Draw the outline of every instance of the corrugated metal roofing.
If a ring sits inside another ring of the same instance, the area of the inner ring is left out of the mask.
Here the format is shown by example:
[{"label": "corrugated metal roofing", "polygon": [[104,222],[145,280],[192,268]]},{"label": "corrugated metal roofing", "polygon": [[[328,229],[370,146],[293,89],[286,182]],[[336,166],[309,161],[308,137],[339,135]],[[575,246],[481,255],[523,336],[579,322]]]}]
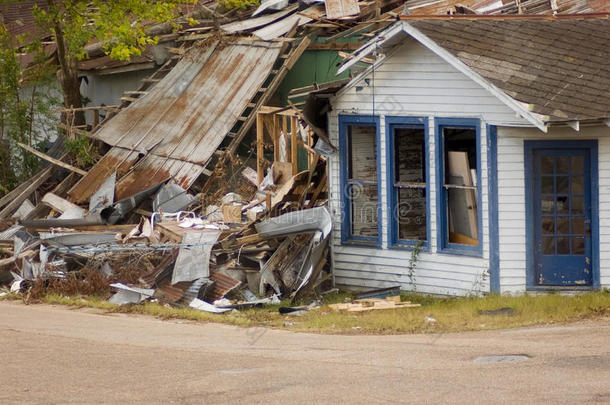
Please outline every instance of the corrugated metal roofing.
[{"label": "corrugated metal roofing", "polygon": [[106,177],[99,173],[112,173],[121,161],[127,170],[136,161],[138,152],[145,155],[130,172],[117,183],[117,199],[121,199],[170,177],[174,177],[183,188],[188,189],[201,172],[204,166],[261,87],[272,69],[281,51],[281,43],[245,39],[193,47],[162,81],[156,84],[150,92],[123,110],[103,126],[93,136],[115,147],[69,193],[75,201],[86,201]]},{"label": "corrugated metal roofing", "polygon": [[225,296],[229,292],[240,285],[242,283],[238,280],[237,280],[218,271],[210,274],[210,280],[214,281],[213,289],[211,293],[210,302],[212,302]]}]

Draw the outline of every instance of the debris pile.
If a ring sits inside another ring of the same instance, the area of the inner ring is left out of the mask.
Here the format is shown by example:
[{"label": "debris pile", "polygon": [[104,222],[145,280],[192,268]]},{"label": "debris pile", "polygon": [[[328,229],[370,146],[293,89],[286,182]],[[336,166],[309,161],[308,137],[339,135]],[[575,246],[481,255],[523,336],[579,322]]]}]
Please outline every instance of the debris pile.
[{"label": "debris pile", "polygon": [[[215,313],[270,302],[279,302],[279,298],[299,299],[311,294],[314,288],[329,279],[328,242],[332,227],[330,214],[325,206],[327,197],[325,189],[326,163],[324,157],[316,156],[310,168],[292,175],[292,171],[278,169],[284,162],[269,163],[266,176],[260,187],[256,187],[256,171],[244,163],[228,173],[226,182],[247,195],[228,192],[212,203],[206,203],[210,196],[194,195],[169,179],[115,202],[117,173],[109,175],[84,205],[69,201],[66,179],[71,177],[68,169],[55,165],[44,169],[52,172],[43,185],[34,186],[9,219],[4,217],[0,234],[0,275],[11,284],[11,291],[43,294],[48,291],[64,294],[113,294],[109,301],[116,304],[136,304],[146,300],[157,300],[162,303],[187,306]],[[0,205],[6,205],[20,197],[13,194],[0,200]]]}]

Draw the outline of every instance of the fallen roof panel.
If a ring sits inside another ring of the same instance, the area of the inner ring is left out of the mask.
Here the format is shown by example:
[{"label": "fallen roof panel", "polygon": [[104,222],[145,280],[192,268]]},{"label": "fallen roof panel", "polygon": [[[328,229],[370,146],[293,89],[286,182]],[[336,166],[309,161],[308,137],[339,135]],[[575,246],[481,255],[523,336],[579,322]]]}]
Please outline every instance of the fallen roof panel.
[{"label": "fallen roof panel", "polygon": [[70,192],[71,199],[84,203],[120,163],[133,165],[139,154],[145,155],[128,175],[117,182],[117,199],[125,197],[172,176],[181,187],[188,189],[203,170],[204,166],[231,130],[245,109],[261,88],[271,71],[280,53],[282,44],[277,42],[271,43],[246,38],[224,43],[215,42],[193,47],[161,82],[156,84],[150,92],[120,112],[103,126],[93,136],[113,146],[110,157],[102,159]]}]

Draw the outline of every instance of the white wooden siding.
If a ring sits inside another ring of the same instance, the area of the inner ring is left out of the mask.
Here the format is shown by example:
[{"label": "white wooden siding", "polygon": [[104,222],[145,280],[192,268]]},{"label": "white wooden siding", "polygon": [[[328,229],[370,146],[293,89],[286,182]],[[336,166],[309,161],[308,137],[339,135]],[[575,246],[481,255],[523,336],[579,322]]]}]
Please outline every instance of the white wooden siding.
[{"label": "white wooden siding", "polygon": [[[388,57],[384,63],[366,77],[370,84],[362,80],[341,92],[332,100],[333,110],[329,116],[329,133],[333,144],[338,145],[338,114],[363,115],[380,115],[381,194],[383,230],[381,248],[341,245],[341,200],[339,154],[329,158],[329,178],[330,204],[334,222],[333,241],[333,260],[337,285],[355,289],[383,287],[400,285],[403,289],[435,294],[458,295],[477,294],[489,291],[489,255],[487,173],[487,148],[485,127],[486,123],[521,126],[530,125],[484,89],[415,41],[408,41],[400,49]],[[434,117],[481,118],[481,143],[479,147],[481,154],[481,176],[482,200],[479,205],[482,215],[483,257],[472,257],[437,253],[436,174]],[[409,273],[410,250],[388,248],[388,226],[386,169],[388,160],[386,154],[385,116],[420,116],[429,117],[430,191],[430,211],[429,224],[431,228],[430,250],[419,254],[413,277]]]},{"label": "white wooden siding", "polygon": [[498,187],[500,254],[500,283],[502,293],[519,293],[524,291],[526,287],[525,188],[524,149],[524,140],[583,140],[598,139],[599,194],[600,260],[600,281],[602,286],[606,287],[610,286],[610,226],[610,166],[610,128],[603,126],[588,127],[582,126],[578,133],[570,128],[551,128],[547,134],[532,128],[498,128]]}]

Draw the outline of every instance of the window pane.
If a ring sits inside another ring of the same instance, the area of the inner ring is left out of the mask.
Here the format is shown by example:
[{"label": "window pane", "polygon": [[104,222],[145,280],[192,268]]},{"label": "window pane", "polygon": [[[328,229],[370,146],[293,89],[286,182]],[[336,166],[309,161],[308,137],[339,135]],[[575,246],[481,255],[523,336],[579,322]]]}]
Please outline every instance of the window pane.
[{"label": "window pane", "polygon": [[572,157],[571,164],[571,173],[574,174],[583,174],[584,170],[584,157],[582,156],[574,156],[576,157]]},{"label": "window pane", "polygon": [[377,200],[377,186],[372,186],[350,185],[351,215],[351,235],[356,236],[378,237],[378,224],[377,211],[378,207]]},{"label": "window pane", "polygon": [[444,149],[445,153],[444,172],[444,181],[446,185],[455,185],[467,188],[447,188],[445,192],[447,209],[448,242],[470,245],[478,245],[478,217],[477,188],[471,189],[466,187],[476,187],[477,173],[477,156],[476,133],[475,128],[443,128]]},{"label": "window pane", "polygon": [[395,181],[405,183],[426,183],[425,164],[425,132],[424,128],[397,128],[394,133],[395,149]]},{"label": "window pane", "polygon": [[573,197],[572,200],[572,214],[583,214],[584,212],[584,197]]},{"label": "window pane", "polygon": [[585,253],[585,239],[581,237],[575,237],[577,238],[572,238],[572,254],[575,255],[584,255]]},{"label": "window pane", "polygon": [[425,241],[427,236],[426,197],[425,185],[426,181],[425,138],[425,127],[415,128],[394,128],[394,173],[396,204],[394,208],[392,220],[397,229],[397,239],[402,240],[416,240]]},{"label": "window pane", "polygon": [[554,199],[551,197],[543,197],[541,200],[541,211],[544,213],[550,213],[550,214],[554,213]]},{"label": "window pane", "polygon": [[571,193],[574,194],[584,194],[584,177],[580,176],[575,176],[577,177],[572,177],[572,188]]},{"label": "window pane", "polygon": [[420,189],[410,188],[408,189],[398,189],[398,204],[395,213],[396,217],[395,220],[398,221],[398,238],[404,240],[416,240],[425,241],[427,237],[426,232],[426,189]]},{"label": "window pane", "polygon": [[348,129],[347,137],[348,145],[348,188],[347,193],[350,215],[350,231],[352,236],[369,237],[378,237],[378,220],[377,216],[378,208],[377,165],[376,158],[377,154],[376,129],[375,125],[350,125]]},{"label": "window pane", "polygon": [[557,217],[556,224],[557,230],[557,234],[564,235],[565,235],[570,233],[569,226],[569,217]]},{"label": "window pane", "polygon": [[542,248],[543,254],[548,255],[554,255],[555,253],[555,238],[549,237],[551,238],[543,238],[542,241]]},{"label": "window pane", "polygon": [[569,181],[569,177],[565,176],[557,176],[556,179],[556,185],[557,189],[556,193],[559,194],[568,194],[569,192],[569,187],[568,189]]},{"label": "window pane", "polygon": [[541,190],[543,194],[552,194],[554,191],[554,177],[550,176],[543,176],[542,179],[542,185]]},{"label": "window pane", "polygon": [[568,157],[557,157],[556,160],[556,173],[559,174],[567,174],[569,171],[569,162],[570,158]]},{"label": "window pane", "polygon": [[557,238],[557,254],[560,255],[569,255],[570,253],[570,248],[569,244],[570,238],[568,237],[559,237],[561,238]]},{"label": "window pane", "polygon": [[348,178],[355,180],[377,182],[376,143],[376,126],[365,126],[353,125],[348,127],[349,168],[348,173]]},{"label": "window pane", "polygon": [[568,213],[569,211],[569,206],[568,197],[566,196],[557,196],[556,199],[556,207],[557,213]]},{"label": "window pane", "polygon": [[584,217],[573,217],[572,220],[572,234],[581,235],[583,235],[585,230],[585,226]]},{"label": "window pane", "polygon": [[553,174],[553,158],[551,157],[542,157],[541,160],[541,172],[544,174]]},{"label": "window pane", "polygon": [[542,220],[542,233],[545,234],[554,234],[554,217],[543,217]]}]

